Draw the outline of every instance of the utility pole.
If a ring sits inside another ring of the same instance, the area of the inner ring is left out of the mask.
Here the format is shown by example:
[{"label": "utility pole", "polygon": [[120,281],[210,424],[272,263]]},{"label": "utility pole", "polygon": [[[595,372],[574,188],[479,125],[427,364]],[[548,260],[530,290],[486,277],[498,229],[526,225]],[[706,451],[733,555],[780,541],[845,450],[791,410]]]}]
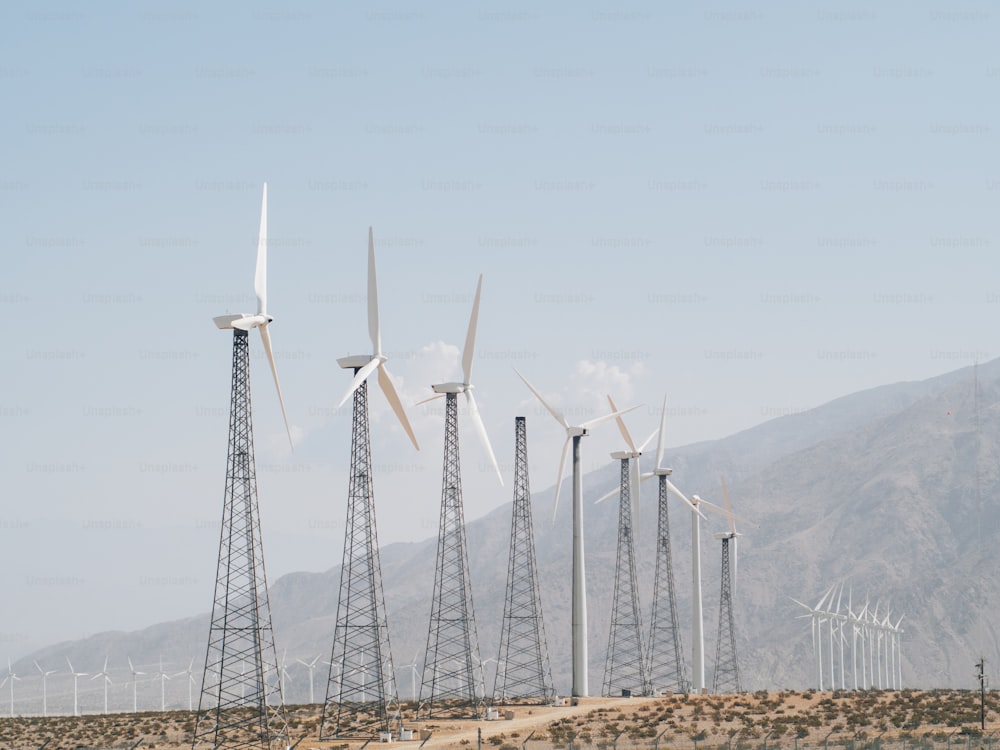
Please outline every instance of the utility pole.
[{"label": "utility pole", "polygon": [[984,672],[985,660],[982,656],[975,666],[978,668],[978,678],[980,686],[981,703],[980,710],[981,730],[985,732],[985,674]]}]

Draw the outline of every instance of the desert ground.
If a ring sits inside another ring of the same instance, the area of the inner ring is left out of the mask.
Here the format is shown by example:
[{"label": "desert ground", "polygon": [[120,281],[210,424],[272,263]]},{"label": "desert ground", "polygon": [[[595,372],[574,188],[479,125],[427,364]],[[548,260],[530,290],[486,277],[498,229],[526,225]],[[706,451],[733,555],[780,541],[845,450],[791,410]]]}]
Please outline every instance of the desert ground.
[{"label": "desert ground", "polygon": [[[391,743],[413,748],[472,748],[480,745],[499,750],[543,750],[547,748],[703,747],[746,748],[812,747],[880,750],[885,743],[904,748],[991,748],[1000,725],[1000,694],[988,691],[985,697],[986,731],[980,731],[980,695],[978,691],[939,690],[907,691],[765,692],[718,695],[615,698],[583,698],[575,705],[550,706],[522,705],[499,707],[499,720],[430,718],[415,720],[413,703],[400,706],[402,727],[413,730],[413,740]],[[196,715],[188,711],[60,717],[0,717],[0,750],[58,750],[106,749],[177,750],[191,747]],[[363,739],[320,741],[318,733],[322,710],[321,705],[299,705],[285,707],[291,742],[302,750],[356,750],[367,743]]]}]

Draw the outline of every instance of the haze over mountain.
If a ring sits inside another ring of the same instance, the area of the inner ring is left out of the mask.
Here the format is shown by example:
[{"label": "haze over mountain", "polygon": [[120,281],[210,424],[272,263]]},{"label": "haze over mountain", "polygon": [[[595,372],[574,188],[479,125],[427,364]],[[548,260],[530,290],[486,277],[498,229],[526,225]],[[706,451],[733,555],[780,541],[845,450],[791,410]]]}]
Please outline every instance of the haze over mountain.
[{"label": "haze over mountain", "polygon": [[[755,521],[758,527],[742,527],[735,603],[742,674],[746,688],[806,688],[814,682],[810,626],[790,597],[813,603],[833,584],[844,582],[856,605],[867,597],[905,617],[902,652],[904,685],[923,688],[972,686],[975,660],[1000,663],[1000,645],[989,604],[1000,600],[1000,582],[995,574],[1000,512],[995,499],[1000,483],[1000,359],[978,366],[978,410],[971,366],[925,381],[892,384],[846,396],[809,411],[781,416],[725,439],[686,446],[668,453],[678,487],[717,501],[720,474],[725,476],[736,512]],[[20,710],[31,712],[30,696],[39,681],[32,660],[65,671],[65,656],[79,669],[93,674],[110,654],[116,693],[124,703],[127,654],[144,671],[154,673],[161,655],[169,673],[202,666],[208,625],[207,614],[126,633],[107,633],[42,649],[13,665],[17,674],[37,677],[18,684]],[[295,660],[323,656],[314,681],[318,701],[323,698],[339,588],[339,567],[321,573],[297,572],[272,582],[271,597],[279,656],[287,649],[289,702],[308,698],[307,670]],[[410,697],[411,663],[425,648],[437,538],[418,543],[389,545],[381,551],[394,660],[401,698]],[[619,466],[609,459],[606,467],[584,478],[590,628],[590,692],[600,693],[608,633],[615,554],[617,502],[592,503],[618,482]],[[554,524],[551,520],[552,488],[534,494],[536,540],[549,651],[558,692],[569,689],[570,495],[564,493]],[[482,659],[496,656],[505,590],[510,518],[510,504],[468,524],[471,571]],[[707,681],[712,685],[719,581],[719,546],[710,534],[723,529],[721,520],[702,522]],[[670,505],[675,570],[685,651],[690,660],[690,519],[683,505]],[[644,483],[637,561],[644,617],[648,627],[654,565],[655,489]],[[186,707],[188,680],[176,679],[167,685],[167,703]],[[60,688],[50,676],[50,708],[68,693],[69,677]],[[146,703],[159,702],[159,688],[148,675],[142,688]],[[552,474],[531,477],[534,487],[547,486]],[[528,446],[536,426],[538,419],[528,423]],[[486,668],[489,693],[495,666]]]}]

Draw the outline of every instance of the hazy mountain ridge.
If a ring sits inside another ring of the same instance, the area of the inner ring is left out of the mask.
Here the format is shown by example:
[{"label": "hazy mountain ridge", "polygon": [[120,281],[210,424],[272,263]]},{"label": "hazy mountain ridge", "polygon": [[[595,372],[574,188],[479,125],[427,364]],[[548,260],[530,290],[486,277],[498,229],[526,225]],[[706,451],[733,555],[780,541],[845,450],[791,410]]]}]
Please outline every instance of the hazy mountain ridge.
[{"label": "hazy mountain ridge", "polygon": [[[971,367],[921,382],[888,385],[840,398],[810,411],[784,416],[724,439],[667,451],[676,485],[716,501],[719,473],[726,474],[736,511],[758,523],[759,529],[743,526],[736,600],[742,668],[746,688],[806,687],[814,680],[809,624],[788,597],[813,603],[835,582],[852,584],[855,610],[867,594],[890,604],[895,617],[905,613],[904,681],[922,687],[971,685],[971,665],[981,652],[996,660],[1000,646],[987,604],[1000,598],[1000,586],[992,576],[1000,511],[993,499],[1000,488],[1000,360],[980,366],[980,428],[977,432]],[[272,582],[271,598],[279,658],[287,648],[291,682],[286,686],[290,702],[309,696],[305,670],[295,659],[329,658],[339,585],[338,567],[322,573],[293,573]],[[14,665],[19,675],[37,675],[30,661],[38,658],[46,668],[64,667],[67,654],[82,671],[98,670],[106,653],[124,664],[126,653],[138,664],[154,664],[159,657],[183,670],[194,655],[196,672],[204,659],[208,614],[127,633],[109,633],[46,648]],[[418,543],[388,545],[381,554],[391,638],[401,697],[411,691],[409,664],[425,647],[437,539]],[[557,690],[568,687],[570,500],[566,485],[555,524],[551,522],[552,489],[534,493],[536,540],[547,634]],[[600,693],[614,573],[617,501],[594,505],[591,500],[618,483],[619,468],[609,460],[608,467],[585,477],[585,509],[590,626],[591,693]],[[468,524],[469,554],[482,659],[496,656],[506,583],[510,504]],[[701,525],[707,680],[712,685],[719,581],[718,542],[710,536],[724,526],[716,519]],[[690,513],[678,502],[670,506],[675,570],[685,653],[690,660]],[[644,619],[648,627],[654,565],[655,486],[644,483],[637,556]],[[168,703],[187,704],[179,680],[168,686]],[[316,699],[325,695],[326,669],[316,668]],[[489,693],[493,668],[487,669]]]}]

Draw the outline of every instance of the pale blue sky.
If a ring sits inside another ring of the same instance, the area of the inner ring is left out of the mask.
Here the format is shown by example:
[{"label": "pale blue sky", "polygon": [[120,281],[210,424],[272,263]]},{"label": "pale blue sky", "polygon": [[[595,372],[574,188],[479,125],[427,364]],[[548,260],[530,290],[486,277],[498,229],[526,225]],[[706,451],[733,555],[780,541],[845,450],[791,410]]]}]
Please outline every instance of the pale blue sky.
[{"label": "pale blue sky", "polygon": [[[270,576],[340,563],[350,420],[332,411],[349,381],[335,357],[369,351],[363,301],[367,226],[376,228],[384,345],[407,404],[429,395],[428,384],[454,378],[477,275],[485,274],[476,374],[479,402],[501,464],[510,467],[513,416],[528,414],[534,489],[551,486],[562,435],[528,399],[512,364],[561,405],[595,415],[609,389],[621,404],[644,402],[631,424],[643,436],[655,427],[663,391],[671,396],[671,444],[721,437],[773,416],[886,382],[923,378],[997,356],[996,220],[999,198],[997,10],[988,3],[712,4],[337,5],[323,4],[169,4],[8,3],[0,11],[3,257],[0,305],[7,322],[0,409],[6,486],[0,522],[0,584],[15,613],[0,628],[0,651],[17,655],[40,643],[205,611],[210,603],[225,460],[231,338],[212,327],[212,315],[253,310],[252,279],[261,183],[269,183],[271,329],[290,418],[301,438],[289,456],[258,338],[253,340],[259,480]],[[410,410],[423,451],[409,449],[379,394],[372,397],[381,541],[419,540],[436,533],[441,433],[440,410]],[[475,518],[506,501],[472,440],[464,443],[467,518]],[[595,469],[616,443],[611,431],[587,445]]]}]

